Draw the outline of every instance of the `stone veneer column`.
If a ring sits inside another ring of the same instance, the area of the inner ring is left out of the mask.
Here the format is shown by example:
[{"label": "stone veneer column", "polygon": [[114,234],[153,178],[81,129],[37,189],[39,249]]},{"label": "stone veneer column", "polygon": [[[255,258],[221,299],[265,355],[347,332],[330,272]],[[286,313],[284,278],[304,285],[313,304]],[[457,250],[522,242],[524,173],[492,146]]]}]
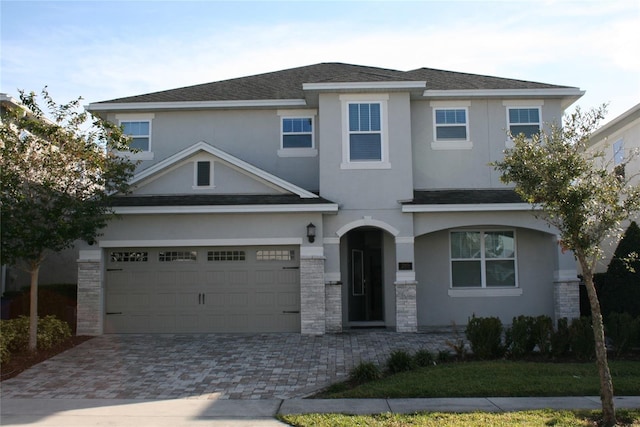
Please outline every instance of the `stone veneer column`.
[{"label": "stone veneer column", "polygon": [[565,318],[569,319],[569,320],[580,317],[580,310],[579,281],[577,278],[573,280],[563,280],[554,282],[554,307],[555,321],[557,325],[558,319]]},{"label": "stone veneer column", "polygon": [[408,281],[406,282],[395,282],[396,312],[396,332],[417,332],[417,310],[416,293],[417,281]]},{"label": "stone veneer column", "polygon": [[87,335],[94,336],[103,334],[103,297],[101,259],[101,252],[99,251],[80,251],[80,259],[78,259],[77,321],[77,335]]},{"label": "stone veneer column", "polygon": [[333,333],[342,332],[342,283],[340,282],[325,283],[325,312],[326,332],[331,332]]},{"label": "stone veneer column", "polygon": [[324,257],[301,257],[300,262],[301,312],[301,333],[307,335],[319,335],[324,334],[326,329],[325,314],[325,295],[324,272]]}]

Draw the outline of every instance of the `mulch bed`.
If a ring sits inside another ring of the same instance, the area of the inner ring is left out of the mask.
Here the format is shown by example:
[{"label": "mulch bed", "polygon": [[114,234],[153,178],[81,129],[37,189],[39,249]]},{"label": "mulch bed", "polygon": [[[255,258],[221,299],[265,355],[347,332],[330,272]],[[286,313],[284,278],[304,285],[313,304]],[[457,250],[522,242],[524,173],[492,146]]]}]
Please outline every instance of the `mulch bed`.
[{"label": "mulch bed", "polygon": [[0,382],[16,376],[25,370],[60,353],[76,346],[92,338],[91,336],[74,336],[52,348],[47,350],[40,350],[33,353],[26,351],[12,354],[10,361],[2,365],[0,371]]}]

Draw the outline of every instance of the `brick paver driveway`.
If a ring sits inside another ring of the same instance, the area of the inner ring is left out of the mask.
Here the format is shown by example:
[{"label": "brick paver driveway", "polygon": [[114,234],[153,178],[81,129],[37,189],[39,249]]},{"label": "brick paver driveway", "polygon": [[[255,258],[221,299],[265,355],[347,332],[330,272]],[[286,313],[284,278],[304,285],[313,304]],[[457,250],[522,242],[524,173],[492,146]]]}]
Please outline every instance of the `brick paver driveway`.
[{"label": "brick paver driveway", "polygon": [[205,399],[261,399],[302,397],[347,377],[350,370],[361,361],[372,361],[382,366],[392,350],[401,349],[411,352],[422,348],[435,352],[447,348],[446,342],[452,339],[451,333],[405,334],[382,331],[358,331],[320,336],[302,336],[298,334],[265,334],[249,335],[227,334],[167,335],[107,335],[96,337],[72,349],[42,363],[3,383],[1,394],[2,398],[89,398],[144,399],[188,398]]}]

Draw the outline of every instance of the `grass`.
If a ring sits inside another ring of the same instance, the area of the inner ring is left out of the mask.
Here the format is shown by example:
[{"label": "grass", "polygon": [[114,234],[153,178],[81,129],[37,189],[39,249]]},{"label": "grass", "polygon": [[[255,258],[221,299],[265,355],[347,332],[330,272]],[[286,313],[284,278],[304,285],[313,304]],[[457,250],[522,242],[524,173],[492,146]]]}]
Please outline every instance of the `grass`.
[{"label": "grass", "polygon": [[[600,411],[571,411],[537,410],[535,411],[528,411],[504,413],[486,413],[478,412],[458,414],[454,413],[437,413],[439,412],[406,415],[389,413],[385,414],[366,416],[356,416],[337,414],[288,415],[278,417],[283,421],[293,426],[304,427],[342,427],[359,426],[382,427],[402,427],[406,426],[439,427],[445,426],[460,427],[520,426],[525,427],[553,426],[560,427],[583,427],[596,425],[601,415]],[[617,410],[619,425],[628,426],[640,426],[640,410]]]},{"label": "grass", "polygon": [[[460,363],[449,363],[423,368],[388,376],[378,380],[355,386],[347,382],[334,385],[315,397],[328,398],[397,398],[460,397],[572,396],[599,395],[599,382],[597,368],[594,362],[584,363],[549,363],[499,360],[501,361],[479,361]],[[609,361],[616,395],[640,395],[640,361]]]}]

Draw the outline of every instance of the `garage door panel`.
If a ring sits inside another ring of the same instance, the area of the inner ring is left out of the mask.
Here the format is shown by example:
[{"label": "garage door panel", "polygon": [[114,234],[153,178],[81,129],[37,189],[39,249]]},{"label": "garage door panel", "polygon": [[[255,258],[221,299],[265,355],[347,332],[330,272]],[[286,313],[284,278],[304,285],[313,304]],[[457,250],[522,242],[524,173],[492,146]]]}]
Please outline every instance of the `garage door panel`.
[{"label": "garage door panel", "polygon": [[257,292],[255,295],[255,303],[258,308],[262,308],[266,307],[270,308],[274,307],[276,300],[276,292]]},{"label": "garage door panel", "polygon": [[106,302],[107,312],[124,313],[116,316],[106,315],[105,320],[105,333],[134,333],[152,332],[156,333],[269,332],[296,332],[300,330],[300,292],[297,250],[272,248],[246,247],[227,249],[204,248],[136,249],[118,249],[117,263],[108,258],[106,287]]},{"label": "garage door panel", "polygon": [[225,295],[225,301],[226,305],[230,308],[247,308],[249,299],[247,293],[229,293]]},{"label": "garage door panel", "polygon": [[227,279],[227,283],[240,286],[244,285],[248,282],[249,278],[249,273],[246,271],[229,271],[228,274]]},{"label": "garage door panel", "polygon": [[272,270],[258,270],[260,271],[256,271],[256,283],[259,285],[266,285],[273,284],[275,281],[275,272]]}]

